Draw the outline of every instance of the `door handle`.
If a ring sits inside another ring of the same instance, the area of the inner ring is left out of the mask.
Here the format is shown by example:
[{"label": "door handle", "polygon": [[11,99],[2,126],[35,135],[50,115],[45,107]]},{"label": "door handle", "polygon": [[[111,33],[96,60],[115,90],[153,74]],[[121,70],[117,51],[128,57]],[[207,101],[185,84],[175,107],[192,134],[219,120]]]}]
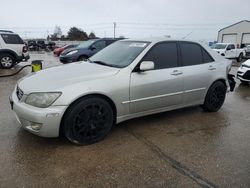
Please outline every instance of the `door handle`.
[{"label": "door handle", "polygon": [[175,76],[183,74],[184,73],[178,70],[174,70],[171,74],[171,75],[175,75]]},{"label": "door handle", "polygon": [[209,70],[215,70],[216,68],[214,66],[210,65],[208,69]]}]

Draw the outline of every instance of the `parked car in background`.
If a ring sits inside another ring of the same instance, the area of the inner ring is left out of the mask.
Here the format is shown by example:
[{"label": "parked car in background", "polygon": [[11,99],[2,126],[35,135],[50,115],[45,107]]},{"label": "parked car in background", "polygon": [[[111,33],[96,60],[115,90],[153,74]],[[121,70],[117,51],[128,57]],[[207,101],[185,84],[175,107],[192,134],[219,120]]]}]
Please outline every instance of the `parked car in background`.
[{"label": "parked car in background", "polygon": [[46,48],[46,44],[45,40],[37,40],[37,43],[38,49],[45,50]]},{"label": "parked car in background", "polygon": [[38,50],[38,46],[36,40],[28,40],[27,42],[27,46],[29,51],[37,51]]},{"label": "parked car in background", "polygon": [[59,47],[55,49],[54,49],[53,53],[58,56],[60,56],[60,55],[64,50],[77,47],[79,45],[77,44],[72,44],[68,45],[65,45],[61,47]]},{"label": "parked car in background", "polygon": [[246,55],[245,55],[248,59],[250,56],[250,45],[247,45],[245,48]]},{"label": "parked car in background", "polygon": [[[178,41],[165,38],[157,39],[150,38],[143,40],[126,40],[118,41],[107,47],[85,61],[46,69],[24,78],[18,82],[10,98],[11,105],[17,116],[18,121],[21,123],[23,128],[37,135],[45,137],[56,137],[63,133],[69,141],[78,144],[91,144],[101,140],[108,134],[114,124],[133,118],[190,106],[201,105],[205,111],[214,112],[218,111],[223,104],[226,96],[226,91],[233,90],[234,86],[230,82],[234,81],[232,77],[228,77],[232,62],[222,57],[205,45],[190,41]],[[91,47],[96,42],[89,41],[87,46]]]},{"label": "parked car in background", "polygon": [[0,30],[0,68],[8,69],[13,67],[14,66],[18,63],[22,61],[27,61],[29,58],[29,54],[27,48],[27,47],[24,42],[19,35],[14,33],[11,31]]},{"label": "parked car in background", "polygon": [[238,70],[237,73],[237,77],[241,82],[245,84],[249,84],[250,82],[250,60],[248,60],[243,63],[242,64]]},{"label": "parked car in background", "polygon": [[243,58],[245,55],[245,50],[243,49],[237,49],[234,44],[230,43],[216,43],[212,48],[221,55],[228,59],[235,59],[239,62],[241,62]]},{"label": "parked car in background", "polygon": [[51,41],[48,41],[47,44],[47,49],[48,51],[52,51],[57,48],[58,48],[58,47],[55,42]]},{"label": "parked car in background", "polygon": [[99,51],[108,46],[119,39],[108,38],[105,38],[101,39],[94,39],[83,42],[80,44],[75,48],[68,49],[63,51],[60,56],[60,61],[63,63],[69,63],[84,60],[88,59],[90,57]]}]

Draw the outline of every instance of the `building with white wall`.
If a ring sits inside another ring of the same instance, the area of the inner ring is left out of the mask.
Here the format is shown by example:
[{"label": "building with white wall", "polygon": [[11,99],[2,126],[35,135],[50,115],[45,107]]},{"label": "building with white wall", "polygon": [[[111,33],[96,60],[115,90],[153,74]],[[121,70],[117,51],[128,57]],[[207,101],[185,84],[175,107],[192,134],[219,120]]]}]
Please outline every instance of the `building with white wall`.
[{"label": "building with white wall", "polygon": [[250,45],[250,21],[246,20],[244,20],[219,30],[218,35],[218,40],[216,40],[220,43],[231,43],[235,44],[239,49],[239,47],[242,48],[246,46],[246,45]]}]

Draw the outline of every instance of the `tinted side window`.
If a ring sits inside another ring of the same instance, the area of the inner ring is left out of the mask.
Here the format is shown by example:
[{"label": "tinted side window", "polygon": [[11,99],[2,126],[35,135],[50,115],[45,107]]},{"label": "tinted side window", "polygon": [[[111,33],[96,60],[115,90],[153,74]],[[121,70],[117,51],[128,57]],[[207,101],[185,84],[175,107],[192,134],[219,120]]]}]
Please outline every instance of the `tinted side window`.
[{"label": "tinted side window", "polygon": [[1,35],[3,39],[6,44],[24,44],[23,40],[17,35],[9,34],[1,34]]},{"label": "tinted side window", "polygon": [[107,40],[106,43],[107,46],[113,43],[114,42],[116,41],[114,40]]},{"label": "tinted side window", "polygon": [[183,66],[185,66],[198,65],[203,63],[203,60],[201,48],[200,46],[194,43],[182,42],[181,41],[180,45],[182,57],[182,62]]},{"label": "tinted side window", "polygon": [[105,46],[106,48],[106,42],[104,41],[98,41],[92,45],[98,50],[100,50],[104,48]]},{"label": "tinted side window", "polygon": [[232,44],[231,47],[231,49],[235,49],[235,45]]},{"label": "tinted side window", "polygon": [[205,49],[202,49],[203,60],[203,64],[204,63],[214,62],[214,60],[208,53]]},{"label": "tinted side window", "polygon": [[143,61],[153,61],[155,65],[155,69],[160,69],[176,67],[178,66],[178,59],[177,48],[177,44],[174,42],[170,42],[168,43],[163,43],[157,44],[151,48],[149,52],[144,56]]}]

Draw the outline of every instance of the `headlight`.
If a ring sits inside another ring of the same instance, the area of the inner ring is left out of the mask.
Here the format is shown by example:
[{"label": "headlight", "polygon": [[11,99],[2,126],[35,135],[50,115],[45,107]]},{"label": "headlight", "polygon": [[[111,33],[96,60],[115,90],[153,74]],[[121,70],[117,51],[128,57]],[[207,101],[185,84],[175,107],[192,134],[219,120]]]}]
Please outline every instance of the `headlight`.
[{"label": "headlight", "polygon": [[28,95],[25,101],[25,103],[30,105],[33,106],[43,108],[49,107],[52,103],[54,103],[61,94],[60,92],[52,92],[44,93],[40,92],[42,93],[32,93]]},{"label": "headlight", "polygon": [[78,50],[74,50],[70,52],[65,55],[72,55],[78,52]]}]

